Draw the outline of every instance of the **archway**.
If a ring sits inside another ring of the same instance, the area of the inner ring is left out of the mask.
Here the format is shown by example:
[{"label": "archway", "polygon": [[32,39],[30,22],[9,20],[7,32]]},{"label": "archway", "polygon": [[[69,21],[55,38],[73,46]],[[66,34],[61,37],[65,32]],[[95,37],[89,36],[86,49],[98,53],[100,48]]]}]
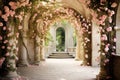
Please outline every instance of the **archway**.
[{"label": "archway", "polygon": [[[33,50],[35,53],[34,58],[35,56],[35,61],[36,65],[38,63],[39,65],[40,60],[44,60],[43,56],[44,54],[43,55],[44,42],[44,38],[46,37],[45,35],[49,28],[48,25],[50,25],[50,22],[52,22],[52,20],[48,20],[48,18],[55,20],[57,19],[55,18],[59,19],[56,16],[58,16],[60,13],[60,17],[59,18],[64,17],[62,18],[68,19],[72,22],[73,21],[74,26],[75,24],[75,28],[77,31],[78,37],[82,37],[80,38],[84,39],[84,44],[88,44],[87,43],[91,45],[89,38],[90,38],[91,33],[87,34],[89,33],[87,32],[92,30],[90,29],[92,25],[91,24],[90,19],[83,18],[85,17],[81,15],[76,11],[70,8],[67,8],[61,7],[53,10],[53,14],[49,15],[44,14],[46,15],[44,15],[43,13],[40,14],[41,13],[37,10],[38,11],[36,15],[34,11],[33,14],[24,14],[20,12],[20,13],[18,12],[15,17],[11,18],[11,20],[9,21],[13,22],[15,18],[15,20],[16,22],[19,18],[19,22],[12,25],[15,26],[13,27],[11,26],[8,27],[11,28],[14,32],[10,31],[10,33],[13,33],[13,35],[17,35],[17,37],[23,42],[21,43],[23,47],[21,51],[24,51],[20,54],[25,56],[23,58],[22,60],[27,60],[27,56],[24,55],[28,55],[29,50],[27,50],[26,44],[29,44],[26,41],[28,37],[34,41],[34,50]],[[90,52],[87,50],[85,52],[85,56],[82,57],[84,57],[85,65],[91,65],[91,57],[88,56],[91,56],[91,51]],[[51,7],[44,7],[43,5],[43,9],[45,8],[45,12],[48,14],[51,12],[48,12],[48,8],[52,8]],[[13,67],[15,68],[15,59],[14,61],[14,62],[12,66]],[[20,11],[21,9],[24,11],[24,7],[22,7],[20,7]],[[17,30],[14,30],[14,28],[16,26],[18,26]],[[83,30],[83,33],[85,30],[85,33],[83,37],[82,35],[84,34],[81,34]],[[83,45],[87,47],[84,48],[87,49],[91,46],[89,46]],[[13,60],[13,56],[15,57],[14,58],[17,56],[15,55],[11,55]],[[17,41],[16,37],[14,37],[12,38],[16,40],[14,41]],[[53,17],[50,15],[54,15],[55,14],[56,14],[55,17],[54,16]],[[10,52],[12,54],[11,52],[13,52],[12,48]],[[12,39],[8,40],[11,42]],[[33,8],[35,7],[33,3]],[[42,14],[43,14],[43,15],[41,19],[41,16]],[[83,40],[80,39],[82,43]],[[12,61],[10,60],[8,60],[8,62],[9,64],[9,61]],[[16,3],[14,2],[9,2],[12,3]],[[89,50],[90,50],[92,49],[90,47]],[[29,20],[29,24],[28,26],[28,22]],[[18,34],[14,34],[16,32]],[[17,54],[17,50],[15,53]],[[66,14],[67,16],[67,17],[65,16]],[[14,45],[17,46],[17,44]],[[23,19],[20,18],[22,17]],[[29,55],[28,57],[30,58]],[[31,9],[30,7],[29,9]],[[82,24],[82,28],[81,26]],[[87,53],[89,52],[89,54]],[[10,55],[9,57],[11,57]],[[39,7],[38,8],[39,10]],[[18,10],[19,12],[19,9]]]},{"label": "archway", "polygon": [[[36,42],[36,40],[37,40],[41,42],[39,43],[41,44],[34,43],[36,44],[35,48],[37,49],[39,45],[40,45],[40,52],[44,51],[43,50],[44,36],[43,34],[44,34],[46,29],[47,29],[49,28],[43,25],[48,25],[50,23],[45,21],[49,21],[48,18],[49,16],[51,19],[51,15],[47,15],[47,18],[46,16],[44,17],[45,14],[42,14],[44,15],[40,14],[40,15],[38,15],[34,13],[35,14],[32,14],[32,18],[33,20],[31,24],[30,23],[29,29],[30,28],[35,30],[30,32],[34,33],[32,34],[32,38],[34,38]],[[7,34],[7,30],[6,33],[2,33],[3,38],[5,38],[1,43],[4,45],[1,47],[1,51],[2,50],[7,48],[11,50],[7,50],[6,49],[3,53],[2,57],[4,57],[3,59],[4,61],[6,56],[8,59],[6,64],[8,64],[12,62],[13,63],[12,65],[12,70],[10,65],[10,67],[6,66],[9,70],[7,71],[12,71],[14,70],[15,72],[15,61],[16,55],[14,55],[17,53],[16,44],[14,46],[16,47],[11,46],[11,44],[9,44],[9,46],[5,44],[7,43],[5,42],[8,42],[17,41],[16,37],[9,38],[8,37],[11,37],[11,35],[8,35],[9,36],[7,37],[6,38]],[[25,17],[23,13],[21,13],[21,11],[26,11],[27,13],[27,10],[32,9],[28,7],[30,6],[28,5],[26,10],[26,7],[23,5],[27,5],[22,3],[24,3],[24,1],[20,1],[21,4],[19,5],[20,9],[19,8],[18,11],[18,15],[14,17],[16,18],[16,17],[20,19],[20,23],[16,24],[16,26],[19,25],[19,28],[16,28],[20,30],[17,30],[12,28],[12,32],[11,29],[8,29],[12,35],[17,35],[18,38],[20,32],[20,36],[22,36],[22,40],[23,40],[27,37],[26,36],[27,33],[26,33],[28,29],[25,26],[22,32],[22,30],[20,24],[21,26],[23,19],[22,21],[21,17],[20,15],[24,16],[22,18]],[[83,15],[82,17],[83,14],[79,16],[75,12],[74,16],[75,16],[80,19],[78,20],[81,21],[83,29],[84,32],[85,30],[85,32],[90,30],[91,25],[91,21],[90,19],[92,18],[87,19],[86,16],[86,12],[84,17]],[[11,5],[6,7],[2,6],[6,9],[2,12],[6,12],[2,14],[5,14],[5,16],[8,12],[9,8],[9,6],[12,11],[11,11],[10,15],[7,15],[7,17],[9,16],[13,17],[15,13],[14,12],[14,11],[16,8],[17,3],[15,2],[9,2],[11,3],[4,1],[3,5]],[[86,64],[90,65],[90,62],[87,61],[90,61],[90,57],[91,53],[90,55],[88,54],[89,50],[85,50],[84,60]],[[106,20],[106,16],[102,15],[101,17],[100,15],[100,22],[101,22],[100,25],[105,27],[103,30],[103,31],[107,29],[105,28],[107,27],[102,24],[101,23],[102,23]],[[7,19],[9,19],[3,16],[3,17],[1,18],[5,20],[2,20],[1,24],[2,28],[4,26],[8,26],[6,25],[7,23]],[[108,52],[108,50],[109,45],[105,46],[106,45],[102,45],[102,51],[106,53]],[[109,38],[109,35],[107,35],[107,37],[105,32],[103,36],[103,32],[102,35],[102,36],[104,40],[103,42],[103,43],[107,44],[104,41],[107,41],[105,37]],[[30,27],[31,26],[33,26],[32,24],[34,22],[38,22],[36,23],[41,22],[38,24],[33,24],[35,25],[34,26],[39,25],[42,24],[42,26],[38,27],[38,26],[36,28]],[[103,62],[101,65],[102,69],[107,70],[104,66],[103,68],[104,63],[104,59]],[[83,37],[84,41],[89,42],[89,38],[84,38]],[[38,32],[37,30],[41,30],[42,31],[38,34],[37,36],[35,32],[39,33]],[[97,12],[101,11],[101,9],[105,9],[98,6],[100,9],[96,9],[99,11]],[[35,5],[36,7],[35,3],[38,3],[36,2],[34,3],[32,8],[35,8],[36,11]],[[38,57],[36,61],[38,61],[39,63],[39,54],[38,54],[37,58]],[[2,31],[6,30],[6,27],[4,27],[4,28],[0,30]],[[90,37],[90,35],[84,35],[84,37]],[[84,7],[82,5],[83,12],[85,9],[85,5]],[[14,19],[12,18],[11,17],[11,21],[14,22]],[[15,34],[13,33],[16,32],[19,31],[19,33]],[[103,5],[104,0],[103,2],[99,2]],[[61,12],[62,16],[63,15],[65,14]],[[100,55],[102,56],[103,59],[104,57],[104,55]],[[29,2],[30,1],[25,2],[28,4]],[[97,6],[95,5],[91,5],[95,7]],[[41,17],[41,16],[42,15],[42,17],[38,19],[39,16]],[[5,40],[8,38],[9,40],[7,41]],[[86,47],[88,46],[84,47],[85,49],[89,47]],[[48,6],[46,10],[48,11],[48,7],[49,8]],[[108,44],[110,41],[111,40],[108,40]],[[105,52],[106,51],[103,48],[107,49],[106,50],[107,52]],[[46,5],[46,3],[45,3],[42,5]],[[13,48],[11,49],[9,48],[9,47],[11,47]],[[70,12],[73,14],[73,11]],[[109,10],[107,8],[107,10],[108,12]],[[39,35],[40,36],[40,40],[39,39]],[[9,52],[7,55],[7,51]],[[21,5],[22,6],[24,7],[21,7],[20,7]],[[38,12],[39,13],[39,10],[37,10]],[[110,4],[112,3],[110,2],[109,2]],[[101,19],[102,16],[103,19]],[[11,28],[11,27],[12,26],[8,27]],[[43,35],[42,38],[41,35],[42,35]],[[35,51],[37,52],[39,50]],[[106,7],[105,10],[105,11],[106,11]],[[31,14],[29,14],[30,15],[31,17]],[[39,28],[41,29],[36,29]],[[84,46],[86,45],[85,43]],[[42,55],[44,54],[40,54],[41,55]],[[107,2],[106,0],[105,2]],[[89,6],[88,4],[87,6]],[[108,7],[108,5],[106,6]],[[88,9],[87,7],[86,9]],[[103,12],[104,10],[102,10]],[[110,12],[112,12],[111,10]],[[109,29],[108,31],[110,31]],[[25,30],[25,34],[24,32]],[[10,56],[9,54],[10,52]],[[14,52],[15,54],[13,54]],[[4,56],[5,54],[5,58]],[[12,4],[13,3],[15,4]],[[20,11],[20,14],[19,12]],[[41,20],[42,19],[42,22]],[[15,25],[14,26],[15,28]],[[36,54],[37,56],[37,53]],[[21,9],[22,8],[22,10]]]}]

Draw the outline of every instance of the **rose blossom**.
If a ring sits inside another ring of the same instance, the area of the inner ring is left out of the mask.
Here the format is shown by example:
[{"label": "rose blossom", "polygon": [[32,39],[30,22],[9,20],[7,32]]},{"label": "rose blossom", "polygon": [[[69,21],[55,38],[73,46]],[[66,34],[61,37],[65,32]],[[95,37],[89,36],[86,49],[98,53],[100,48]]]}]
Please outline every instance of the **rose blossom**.
[{"label": "rose blossom", "polygon": [[108,27],[106,30],[109,32],[112,31],[112,27]]},{"label": "rose blossom", "polygon": [[101,38],[102,41],[107,40],[107,35],[105,34],[103,34]]},{"label": "rose blossom", "polygon": [[11,54],[7,53],[6,52],[5,56],[9,56]]},{"label": "rose blossom", "polygon": [[3,39],[1,35],[0,38],[1,41]]},{"label": "rose blossom", "polygon": [[0,67],[1,67],[5,59],[3,56],[1,59],[0,57]]},{"label": "rose blossom", "polygon": [[113,2],[115,3],[112,3],[111,7],[113,7],[113,8],[117,7],[117,3]]},{"label": "rose blossom", "polygon": [[4,23],[0,22],[0,26],[3,26],[3,24]]},{"label": "rose blossom", "polygon": [[9,7],[8,6],[4,6],[5,12],[8,13],[9,11]]},{"label": "rose blossom", "polygon": [[105,50],[105,52],[108,52],[109,49],[106,45]]},{"label": "rose blossom", "polygon": [[114,38],[114,42],[118,41],[116,40],[118,39]]}]

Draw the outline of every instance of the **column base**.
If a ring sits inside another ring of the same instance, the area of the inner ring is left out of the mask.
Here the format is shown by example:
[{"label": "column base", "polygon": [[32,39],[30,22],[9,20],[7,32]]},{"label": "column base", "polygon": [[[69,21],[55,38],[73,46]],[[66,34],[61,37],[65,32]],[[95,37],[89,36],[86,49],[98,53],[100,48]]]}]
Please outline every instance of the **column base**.
[{"label": "column base", "polygon": [[35,65],[39,66],[40,65],[40,61],[35,61],[34,64]]},{"label": "column base", "polygon": [[20,67],[28,67],[29,65],[29,63],[25,61],[26,62],[18,62],[17,66]]},{"label": "column base", "polygon": [[75,58],[75,61],[81,61],[81,59]]},{"label": "column base", "polygon": [[40,61],[45,61],[45,59],[40,59]]},{"label": "column base", "polygon": [[28,67],[30,65],[28,64],[19,64],[16,66],[21,67]]}]

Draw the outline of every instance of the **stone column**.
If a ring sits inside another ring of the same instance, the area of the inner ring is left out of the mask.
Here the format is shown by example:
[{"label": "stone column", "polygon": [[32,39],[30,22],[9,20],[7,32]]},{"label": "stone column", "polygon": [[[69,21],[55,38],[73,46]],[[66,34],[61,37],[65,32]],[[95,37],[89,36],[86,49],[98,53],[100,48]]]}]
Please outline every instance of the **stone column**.
[{"label": "stone column", "polygon": [[28,66],[29,65],[28,60],[27,49],[26,48],[27,40],[24,36],[24,38],[19,40],[20,44],[19,42],[20,46],[19,44],[19,62],[18,66]]},{"label": "stone column", "polygon": [[100,51],[99,53],[101,41],[99,40],[101,40],[100,35],[101,37],[100,33],[99,26],[93,22],[92,23],[94,27],[92,27],[92,66],[96,66],[94,67],[99,66],[100,60],[99,61],[100,55]]},{"label": "stone column", "polygon": [[29,13],[25,15],[21,24],[22,24],[23,28],[24,31],[20,31],[19,45],[19,57],[20,57],[18,66],[28,66],[29,65],[28,60],[29,55],[28,57],[27,46],[27,37],[28,25],[28,21],[30,17],[30,13]]},{"label": "stone column", "polygon": [[12,51],[16,48],[16,44],[14,44],[16,39],[10,39],[9,42],[9,44],[13,44],[15,46],[11,48],[12,49],[8,51],[9,55],[9,56],[6,57],[6,66],[8,70],[8,74],[4,77],[7,79],[18,78],[19,76],[16,71],[17,67],[16,69],[16,55],[14,51]]},{"label": "stone column", "polygon": [[37,35],[34,41],[34,63],[37,65],[39,65],[40,61],[40,39]]},{"label": "stone column", "polygon": [[[17,39],[10,39],[9,42],[9,44],[13,44],[14,46],[8,51],[8,55],[6,55],[6,57],[5,66],[3,66],[7,68],[7,72],[9,72],[4,76],[2,77],[4,78],[0,78],[0,80],[29,80],[25,77],[21,77],[21,76],[17,74],[17,69],[16,65],[17,55],[16,57],[17,53],[15,50],[16,48],[16,42],[15,44],[16,40]],[[8,44],[8,46],[9,46],[9,45]]]},{"label": "stone column", "polygon": [[44,50],[44,39],[40,39],[40,59],[41,61],[45,61]]},{"label": "stone column", "polygon": [[84,52],[83,44],[82,37],[77,37],[77,42],[76,51],[76,55],[75,60],[83,60],[83,56]]}]

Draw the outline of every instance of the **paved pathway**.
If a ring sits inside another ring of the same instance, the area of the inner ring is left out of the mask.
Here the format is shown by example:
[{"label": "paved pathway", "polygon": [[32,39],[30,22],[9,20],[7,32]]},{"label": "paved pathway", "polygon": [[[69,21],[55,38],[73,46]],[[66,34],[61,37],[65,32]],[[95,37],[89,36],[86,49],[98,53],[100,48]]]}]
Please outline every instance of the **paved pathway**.
[{"label": "paved pathway", "polygon": [[80,61],[76,61],[73,59],[48,59],[44,62],[40,62],[42,63],[38,66],[32,66],[34,65],[27,67],[22,67],[18,68],[18,74],[20,74],[21,75],[29,78],[29,80],[95,80],[96,75],[99,73],[99,68],[97,67],[90,67],[80,66]]}]

